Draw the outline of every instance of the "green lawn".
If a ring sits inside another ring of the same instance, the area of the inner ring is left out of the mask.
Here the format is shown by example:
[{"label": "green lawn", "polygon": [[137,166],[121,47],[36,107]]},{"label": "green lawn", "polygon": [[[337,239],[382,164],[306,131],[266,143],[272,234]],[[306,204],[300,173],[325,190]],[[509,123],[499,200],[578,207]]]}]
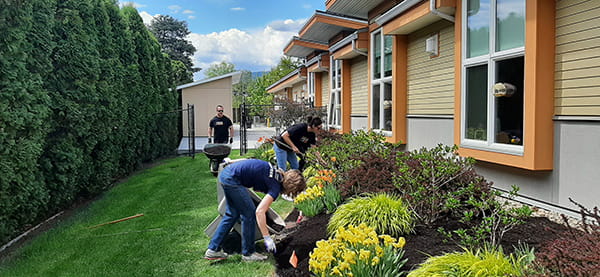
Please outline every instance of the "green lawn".
[{"label": "green lawn", "polygon": [[[217,216],[216,189],[216,179],[209,171],[207,158],[201,154],[194,159],[183,157],[166,160],[154,167],[137,173],[124,182],[117,185],[88,207],[50,231],[38,237],[23,247],[9,260],[0,262],[0,276],[229,276],[272,276],[274,271],[274,261],[272,257],[266,262],[245,263],[241,261],[241,256],[237,255],[221,262],[209,262],[202,258],[210,239],[202,231]],[[292,203],[279,198],[272,206],[283,218],[292,210]],[[88,227],[131,216],[142,213],[141,217],[93,228]],[[233,151],[231,158],[238,158],[238,151]]]}]

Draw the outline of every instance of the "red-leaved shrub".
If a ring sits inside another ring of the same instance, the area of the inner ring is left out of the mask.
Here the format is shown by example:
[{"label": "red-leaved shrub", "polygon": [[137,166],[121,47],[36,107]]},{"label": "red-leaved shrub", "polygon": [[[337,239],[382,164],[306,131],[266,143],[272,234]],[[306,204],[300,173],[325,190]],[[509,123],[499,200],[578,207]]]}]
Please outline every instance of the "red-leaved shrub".
[{"label": "red-leaved shrub", "polygon": [[[564,215],[563,218],[566,224],[570,227],[570,231],[564,233],[565,237],[553,241],[542,247],[536,255],[536,264],[542,268],[543,273],[535,276],[564,276],[575,277],[600,276],[600,216],[598,207],[593,208],[593,212],[570,199],[575,204],[579,206],[582,219],[583,231],[570,226]],[[592,221],[588,221],[591,217]]]}]

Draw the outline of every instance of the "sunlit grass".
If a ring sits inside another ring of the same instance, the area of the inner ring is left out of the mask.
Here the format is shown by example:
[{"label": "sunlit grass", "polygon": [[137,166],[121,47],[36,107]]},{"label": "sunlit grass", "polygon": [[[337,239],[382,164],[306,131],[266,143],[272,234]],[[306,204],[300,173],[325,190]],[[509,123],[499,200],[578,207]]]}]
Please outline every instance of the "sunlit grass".
[{"label": "sunlit grass", "polygon": [[[209,171],[207,157],[198,154],[195,159],[181,157],[162,161],[159,165],[135,174],[122,183],[115,186],[86,208],[77,212],[74,216],[61,223],[52,230],[41,235],[14,253],[11,258],[0,263],[0,276],[229,276],[271,276],[274,271],[274,259],[270,258],[267,262],[244,263],[238,254],[225,261],[211,263],[202,258],[210,239],[202,232],[217,215],[216,180]],[[284,218],[293,209],[290,201],[278,200],[271,206]],[[142,213],[143,216],[112,224],[108,224],[94,228],[88,227],[131,216]],[[238,151],[233,151],[231,157],[239,158]]]}]

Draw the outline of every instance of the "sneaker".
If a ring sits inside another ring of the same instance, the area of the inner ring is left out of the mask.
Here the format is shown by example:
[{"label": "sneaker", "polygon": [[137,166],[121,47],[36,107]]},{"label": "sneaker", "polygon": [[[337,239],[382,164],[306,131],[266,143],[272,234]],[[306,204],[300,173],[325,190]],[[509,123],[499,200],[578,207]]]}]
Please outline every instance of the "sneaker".
[{"label": "sneaker", "polygon": [[220,251],[216,251],[209,249],[207,249],[205,253],[205,254],[204,258],[208,260],[218,260],[227,259],[228,256],[229,255],[222,250]]},{"label": "sneaker", "polygon": [[267,259],[268,257],[264,255],[255,252],[252,254],[247,256],[245,255],[242,256],[242,260],[245,261],[249,261],[247,262],[254,261],[263,261]]}]

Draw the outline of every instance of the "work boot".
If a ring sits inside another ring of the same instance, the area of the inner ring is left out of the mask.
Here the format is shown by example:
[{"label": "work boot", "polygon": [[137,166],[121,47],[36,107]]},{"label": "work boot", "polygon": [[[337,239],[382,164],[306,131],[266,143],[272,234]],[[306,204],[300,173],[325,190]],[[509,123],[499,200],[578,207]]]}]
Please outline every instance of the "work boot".
[{"label": "work boot", "polygon": [[216,251],[209,249],[207,249],[205,253],[205,254],[204,258],[208,260],[218,260],[227,259],[228,256],[229,255],[222,250],[220,251]]},{"label": "work boot", "polygon": [[264,255],[260,254],[256,252],[252,253],[252,254],[247,256],[245,255],[242,256],[242,260],[247,262],[256,261],[263,261],[267,259],[268,257]]}]

